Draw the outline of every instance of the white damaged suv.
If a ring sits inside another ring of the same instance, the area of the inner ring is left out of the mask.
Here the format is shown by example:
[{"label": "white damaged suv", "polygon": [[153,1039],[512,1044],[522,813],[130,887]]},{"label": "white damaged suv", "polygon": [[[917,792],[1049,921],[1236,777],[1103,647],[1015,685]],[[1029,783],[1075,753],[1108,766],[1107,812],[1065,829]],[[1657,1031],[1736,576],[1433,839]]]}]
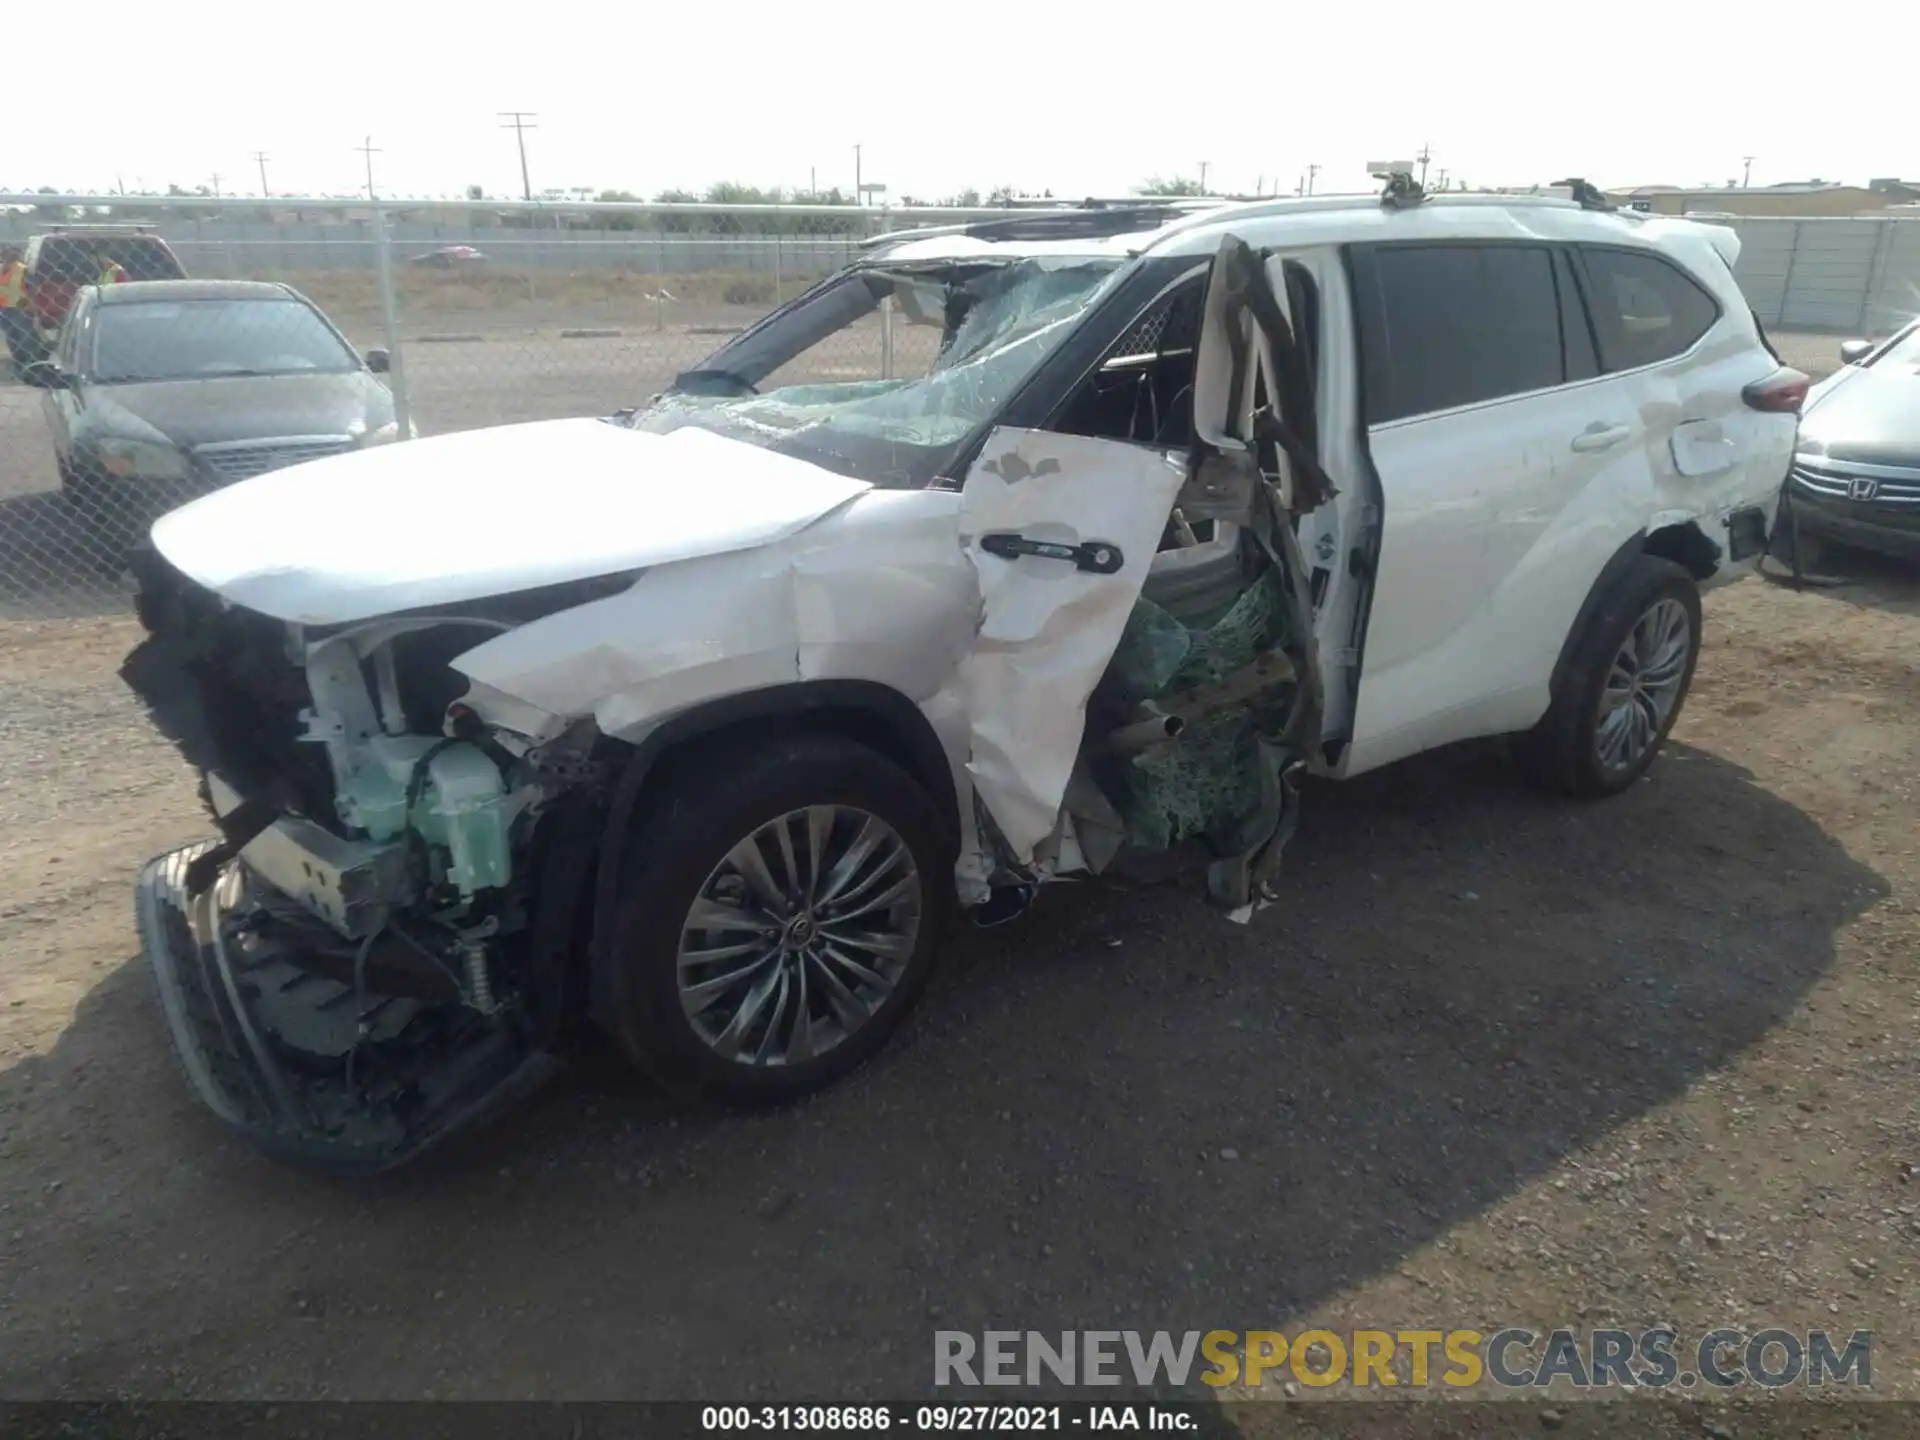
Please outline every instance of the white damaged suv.
[{"label": "white damaged suv", "polygon": [[598,1025],[662,1080],[742,1101],[815,1089],[873,1053],[914,1003],[954,907],[1004,919],[1052,878],[1190,853],[1213,905],[1242,917],[1272,894],[1305,772],[1344,778],[1464,738],[1509,735],[1530,774],[1576,796],[1620,792],[1650,765],[1685,697],[1701,639],[1699,593],[1763,554],[1808,380],[1778,362],[1734,282],[1732,231],[1612,212],[1584,183],[1544,197],[1428,196],[1392,169],[1382,197],[1053,211],[894,237],[737,337],[639,411],[470,432],[296,465],[205,497],[161,519],[136,564],[146,639],[124,674],[204,779],[221,838],[156,859],[138,881],[138,915],[173,1042],[197,1094],[224,1120],[278,1156],[338,1170],[382,1168],[420,1151],[537,1083],[579,1020]]}]

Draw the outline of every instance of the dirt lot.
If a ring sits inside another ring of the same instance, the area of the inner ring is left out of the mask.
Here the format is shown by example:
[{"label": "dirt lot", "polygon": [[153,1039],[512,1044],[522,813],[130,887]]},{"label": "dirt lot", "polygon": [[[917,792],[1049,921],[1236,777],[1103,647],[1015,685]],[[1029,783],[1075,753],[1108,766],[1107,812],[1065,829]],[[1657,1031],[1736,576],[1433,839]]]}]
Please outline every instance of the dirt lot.
[{"label": "dirt lot", "polygon": [[1060,886],[1019,926],[958,936],[916,1022],[868,1072],[797,1111],[747,1118],[676,1108],[608,1066],[584,1066],[522,1115],[425,1169],[371,1184],[324,1183],[279,1170],[223,1137],[175,1076],[132,934],[129,879],[141,860],[201,831],[190,777],[146,728],[112,674],[134,631],[118,617],[0,624],[0,1396],[913,1397],[928,1387],[935,1328],[1228,1328],[1675,1325],[1686,1338],[1716,1327],[1873,1329],[1876,1388],[1920,1397],[1920,1062],[1912,1039],[1920,1012],[1920,580],[1873,566],[1842,589],[1798,592],[1752,580],[1710,597],[1706,654],[1674,747],[1633,794],[1597,807],[1544,800],[1518,784],[1495,747],[1471,746],[1310,793],[1282,904],[1236,928],[1172,887]]},{"label": "dirt lot", "polygon": [[914,1026],[869,1072],[799,1111],[746,1119],[677,1109],[609,1069],[577,1074],[522,1117],[424,1170],[374,1184],[326,1184],[282,1171],[222,1138],[173,1073],[129,924],[129,875],[152,851],[199,831],[190,778],[146,731],[110,674],[132,631],[122,620],[13,623],[0,630],[0,950],[0,1395],[618,1396],[919,1394],[929,1382],[932,1329],[1535,1324],[1873,1328],[1878,1384],[1912,1394],[1920,1220],[1917,1010],[1920,583],[1883,573],[1840,590],[1796,592],[1751,580],[1712,597],[1707,652],[1675,747],[1633,795],[1596,808],[1540,800],[1486,747],[1469,747],[1311,794],[1283,905],[1235,928],[1176,888],[1061,887],[1021,927],[961,936]]}]

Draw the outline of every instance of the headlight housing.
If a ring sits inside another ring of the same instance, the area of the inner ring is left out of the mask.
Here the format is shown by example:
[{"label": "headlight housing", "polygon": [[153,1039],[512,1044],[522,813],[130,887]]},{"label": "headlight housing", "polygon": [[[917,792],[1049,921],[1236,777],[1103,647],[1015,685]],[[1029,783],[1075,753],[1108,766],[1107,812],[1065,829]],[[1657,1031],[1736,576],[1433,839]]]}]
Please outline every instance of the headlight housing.
[{"label": "headlight housing", "polygon": [[115,477],[168,480],[184,479],[188,473],[187,458],[181,450],[170,444],[122,438],[106,438],[97,442],[96,449],[102,469]]}]

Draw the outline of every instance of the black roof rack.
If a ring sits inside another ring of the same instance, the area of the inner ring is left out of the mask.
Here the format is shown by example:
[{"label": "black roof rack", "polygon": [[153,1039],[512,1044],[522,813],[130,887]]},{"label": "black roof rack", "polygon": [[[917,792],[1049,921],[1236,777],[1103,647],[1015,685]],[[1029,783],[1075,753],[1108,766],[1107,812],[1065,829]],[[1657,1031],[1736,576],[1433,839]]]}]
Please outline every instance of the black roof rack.
[{"label": "black roof rack", "polygon": [[1422,184],[1413,178],[1412,163],[1408,161],[1382,161],[1369,163],[1367,173],[1384,184],[1379,198],[1384,207],[1394,209],[1406,209],[1418,206],[1427,198]]},{"label": "black roof rack", "polygon": [[975,238],[1002,240],[1027,240],[1104,238],[1138,231],[1156,229],[1192,212],[1194,207],[1171,204],[1120,204],[1091,200],[1070,213],[1021,214],[1016,211],[1008,217],[967,223],[962,233]]},{"label": "black roof rack", "polygon": [[1570,193],[1570,197],[1584,209],[1592,211],[1613,211],[1618,208],[1595,185],[1583,178],[1573,177],[1555,182],[1556,187],[1567,189]]}]

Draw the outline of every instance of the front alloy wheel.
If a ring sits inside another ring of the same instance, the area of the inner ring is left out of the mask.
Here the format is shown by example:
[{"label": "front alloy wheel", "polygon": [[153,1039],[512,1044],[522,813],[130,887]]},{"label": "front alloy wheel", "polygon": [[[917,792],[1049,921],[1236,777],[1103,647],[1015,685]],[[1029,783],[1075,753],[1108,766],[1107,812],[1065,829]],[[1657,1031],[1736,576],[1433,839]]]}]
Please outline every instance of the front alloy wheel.
[{"label": "front alloy wheel", "polygon": [[737,1064],[772,1067],[805,1063],[832,1052],[871,1022],[893,994],[917,945],[923,920],[922,877],[909,848],[889,823],[855,805],[819,804],[786,813],[743,838],[710,873],[682,923],[678,955],[679,1001],[696,1034],[717,1056]]},{"label": "front alloy wheel", "polygon": [[669,1085],[745,1102],[777,1101],[818,1089],[870,1057],[901,1023],[926,981],[952,894],[953,826],[915,778],[885,755],[836,733],[803,733],[778,740],[761,735],[673,756],[669,779],[646,796],[620,864],[619,904],[606,945],[596,950],[598,1011],[632,1058]]}]

